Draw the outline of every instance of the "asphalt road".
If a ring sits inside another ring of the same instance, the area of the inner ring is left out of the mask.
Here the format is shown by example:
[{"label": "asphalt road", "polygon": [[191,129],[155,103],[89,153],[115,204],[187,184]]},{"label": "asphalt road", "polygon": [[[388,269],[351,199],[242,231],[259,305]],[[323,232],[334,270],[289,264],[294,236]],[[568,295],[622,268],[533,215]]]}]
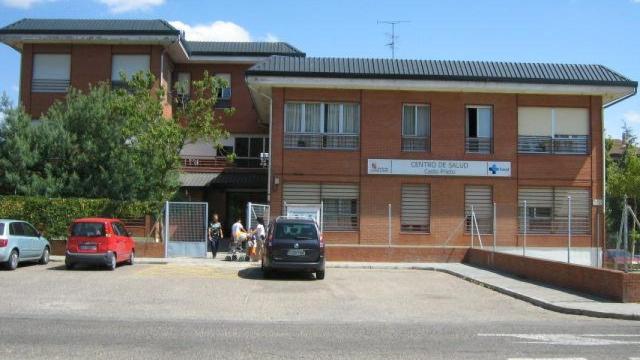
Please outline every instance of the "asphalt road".
[{"label": "asphalt road", "polygon": [[425,271],[328,269],[325,281],[315,281],[312,276],[281,276],[273,280],[262,280],[258,268],[244,269],[190,265],[141,265],[120,267],[114,272],[90,269],[65,271],[57,263],[47,266],[24,266],[13,272],[0,271],[0,359],[66,359],[70,358],[121,359],[159,359],[216,358],[257,359],[302,358],[317,359],[332,358],[501,359],[640,359],[640,322],[597,319],[553,313],[445,274]]}]

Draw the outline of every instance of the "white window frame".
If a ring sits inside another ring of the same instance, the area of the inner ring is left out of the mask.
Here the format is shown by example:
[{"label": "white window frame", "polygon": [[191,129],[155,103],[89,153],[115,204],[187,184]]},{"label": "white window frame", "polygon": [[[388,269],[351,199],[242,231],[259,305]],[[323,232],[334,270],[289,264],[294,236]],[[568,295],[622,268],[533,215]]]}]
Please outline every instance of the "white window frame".
[{"label": "white window frame", "polygon": [[[35,93],[66,93],[70,85],[71,77],[71,54],[65,53],[33,53],[31,81],[31,91]],[[42,66],[51,68],[51,66],[47,66],[46,61],[40,59],[48,59],[55,58],[59,59],[64,58],[66,67],[65,72],[66,77],[54,77],[50,78],[44,77],[37,77],[38,69],[38,64],[42,61],[46,62]],[[34,86],[34,84],[37,84],[41,81],[45,81],[45,83]]]},{"label": "white window frame", "polygon": [[[401,135],[404,137],[416,137],[421,138],[424,136],[417,135],[418,123],[418,107],[423,107],[427,109],[429,114],[428,122],[426,126],[428,131],[424,138],[430,138],[431,132],[431,111],[430,113],[431,108],[430,104],[408,103],[404,103],[402,110],[402,131]],[[404,113],[405,115],[404,108],[407,107],[413,107],[413,114],[414,134],[406,134],[404,126]]]},{"label": "white window frame", "polygon": [[[489,138],[493,140],[494,124],[494,110],[492,105],[465,105],[465,136],[470,139],[469,132],[469,116],[468,109],[488,109],[491,115],[490,120],[490,131]],[[479,129],[478,122],[479,118],[476,116],[476,128]],[[478,135],[474,138],[480,138]]]},{"label": "white window frame", "polygon": [[[230,73],[217,73],[213,76],[221,78],[227,81],[227,87],[223,88],[221,88],[220,93],[220,100],[230,101],[233,93],[232,88],[232,74]],[[228,89],[228,97],[225,97],[225,90]]]}]

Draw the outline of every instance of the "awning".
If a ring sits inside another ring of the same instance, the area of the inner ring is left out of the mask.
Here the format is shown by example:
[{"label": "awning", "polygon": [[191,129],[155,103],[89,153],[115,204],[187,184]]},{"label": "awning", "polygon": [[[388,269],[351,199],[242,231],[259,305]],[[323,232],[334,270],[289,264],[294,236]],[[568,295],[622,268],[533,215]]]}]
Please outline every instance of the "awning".
[{"label": "awning", "polygon": [[206,187],[221,174],[219,173],[180,173],[179,176],[180,183],[182,187]]}]

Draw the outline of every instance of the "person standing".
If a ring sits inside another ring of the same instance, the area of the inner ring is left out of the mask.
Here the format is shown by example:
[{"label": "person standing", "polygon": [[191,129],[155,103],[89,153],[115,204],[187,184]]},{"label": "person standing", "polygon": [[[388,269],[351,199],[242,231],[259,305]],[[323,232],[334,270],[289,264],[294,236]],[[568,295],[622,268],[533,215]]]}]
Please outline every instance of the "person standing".
[{"label": "person standing", "polygon": [[235,252],[241,244],[247,240],[247,233],[241,221],[241,217],[238,217],[236,222],[232,226],[232,236],[233,242],[232,246],[233,248],[233,252]]},{"label": "person standing", "polygon": [[220,242],[223,238],[223,232],[221,224],[217,212],[212,215],[211,221],[209,225],[209,238],[211,246],[212,256],[214,258],[216,257]]},{"label": "person standing", "polygon": [[255,236],[256,240],[256,248],[255,261],[261,259],[262,253],[264,249],[264,240],[266,237],[266,233],[264,225],[264,221],[263,217],[257,217],[257,225],[254,231]]}]

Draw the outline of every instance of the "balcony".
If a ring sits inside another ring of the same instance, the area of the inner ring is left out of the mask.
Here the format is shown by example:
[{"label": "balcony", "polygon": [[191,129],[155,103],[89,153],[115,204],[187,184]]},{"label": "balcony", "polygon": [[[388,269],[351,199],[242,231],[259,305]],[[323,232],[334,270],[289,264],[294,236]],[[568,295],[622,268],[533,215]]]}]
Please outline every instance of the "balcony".
[{"label": "balcony", "polygon": [[402,136],[402,151],[408,152],[412,152],[425,151],[429,150],[430,146],[428,137],[408,136]]},{"label": "balcony", "polygon": [[227,159],[227,158],[223,156],[218,156],[206,157],[189,157],[181,158],[182,171],[187,172],[196,172],[200,173],[211,172],[219,172],[225,169],[225,168],[234,167],[234,164]]},{"label": "balcony", "polygon": [[549,136],[532,136],[520,135],[518,138],[518,153],[525,153],[556,154],[588,154],[588,147],[589,137],[585,135],[566,135],[553,137]]},{"label": "balcony", "polygon": [[359,135],[355,134],[324,134],[312,133],[308,134],[304,133],[285,133],[284,147],[288,149],[319,149],[342,150],[357,150],[359,147]]},{"label": "balcony", "polygon": [[492,152],[492,137],[467,137],[465,140],[465,150],[467,153],[488,154]]}]

